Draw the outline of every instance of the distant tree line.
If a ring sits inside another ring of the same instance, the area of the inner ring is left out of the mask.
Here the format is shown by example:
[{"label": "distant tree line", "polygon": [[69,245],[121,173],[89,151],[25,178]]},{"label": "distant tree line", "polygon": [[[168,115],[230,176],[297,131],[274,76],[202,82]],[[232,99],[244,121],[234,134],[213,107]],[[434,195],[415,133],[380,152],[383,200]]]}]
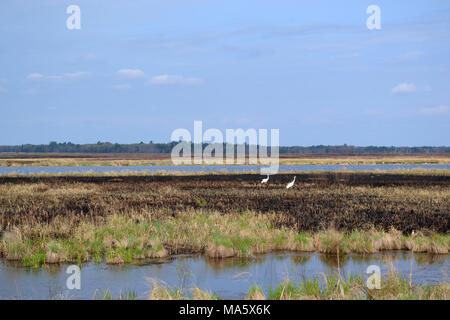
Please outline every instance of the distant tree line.
[{"label": "distant tree line", "polygon": [[353,146],[344,144],[344,145],[331,146],[327,145],[308,146],[304,147],[300,146],[292,146],[280,147],[280,153],[305,154],[369,154],[384,153],[393,154],[397,153],[401,154],[442,153],[450,153],[450,147],[442,146],[426,146],[412,147],[380,146]]},{"label": "distant tree line", "polygon": [[[69,142],[58,143],[53,141],[48,144],[32,145],[34,144],[26,144],[14,146],[0,146],[0,152],[46,153],[170,153],[172,149],[178,142],[162,143],[155,143],[151,140],[148,144],[143,142],[131,144],[124,144],[105,142],[98,142],[95,144],[76,144]],[[354,146],[345,144],[334,146],[327,145],[305,146],[281,146],[278,153],[303,154],[366,154],[387,153],[392,154],[399,153],[403,154],[438,153],[450,153],[450,147],[442,146],[399,147],[391,146]],[[248,151],[248,145],[246,145],[246,151]]]}]

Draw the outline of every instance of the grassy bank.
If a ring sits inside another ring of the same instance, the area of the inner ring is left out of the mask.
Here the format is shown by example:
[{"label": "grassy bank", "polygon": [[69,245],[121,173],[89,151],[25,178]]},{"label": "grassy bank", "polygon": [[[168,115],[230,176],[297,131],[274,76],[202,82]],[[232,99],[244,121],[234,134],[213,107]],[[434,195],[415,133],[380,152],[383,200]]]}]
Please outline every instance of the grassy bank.
[{"label": "grassy bank", "polygon": [[105,261],[111,264],[130,263],[145,259],[160,258],[177,253],[199,253],[211,258],[242,257],[279,250],[302,251],[314,251],[331,254],[343,254],[351,252],[366,253],[398,249],[437,254],[447,254],[450,247],[450,235],[433,233],[426,235],[419,233],[414,235],[404,235],[397,231],[355,230],[348,232],[339,232],[332,229],[313,233],[296,231],[290,228],[283,227],[284,217],[274,214],[259,214],[248,211],[233,215],[224,214],[202,210],[197,210],[171,216],[163,212],[135,212],[124,215],[114,214],[105,218],[103,222],[86,220],[81,222],[56,217],[50,224],[44,223],[23,224],[3,233],[0,245],[0,255],[8,260],[19,260],[26,266],[38,267],[44,264],[70,262],[81,262],[91,260],[98,262]]},{"label": "grassy bank", "polygon": [[[268,287],[265,294],[262,287],[258,286],[252,286],[249,290],[245,299],[250,300],[354,300],[446,300],[450,299],[450,285],[445,282],[433,285],[411,285],[409,280],[394,272],[391,272],[381,279],[381,285],[380,289],[367,289],[365,278],[358,276],[350,276],[344,279],[338,275],[323,276],[321,279],[315,278],[303,280],[297,283],[289,280],[287,280],[275,287]],[[199,300],[221,300],[219,296],[211,292],[202,290],[198,288],[191,289],[192,293],[189,295],[184,294],[184,291],[178,288],[171,288],[155,284],[150,294],[149,299],[162,300],[182,300],[186,299]]]}]

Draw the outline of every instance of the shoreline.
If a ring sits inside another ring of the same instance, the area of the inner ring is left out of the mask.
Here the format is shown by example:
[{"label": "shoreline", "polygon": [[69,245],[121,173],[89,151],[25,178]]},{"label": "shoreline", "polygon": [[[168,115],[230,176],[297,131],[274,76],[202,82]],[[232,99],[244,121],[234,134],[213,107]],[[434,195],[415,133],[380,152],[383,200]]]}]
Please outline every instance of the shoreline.
[{"label": "shoreline", "polygon": [[[84,171],[54,172],[39,172],[21,173],[16,171],[0,173],[0,179],[5,178],[15,178],[28,177],[32,178],[71,177],[131,177],[135,176],[137,177],[178,176],[213,176],[228,175],[232,176],[247,175],[251,175],[261,177],[267,177],[258,170],[240,171],[228,171],[224,170],[212,171],[172,171],[162,170],[154,171],[146,170],[138,171],[128,170],[126,166],[120,171],[113,171],[97,172],[93,170]],[[276,176],[285,175],[289,176],[293,175],[336,174],[346,174],[397,175],[422,175],[445,176],[450,176],[450,169],[422,168],[400,169],[391,169],[383,170],[379,169],[371,170],[354,170],[344,167],[339,170],[325,170],[327,169],[313,170],[291,171],[281,170],[277,173],[270,176]]]},{"label": "shoreline", "polygon": [[[31,153],[0,153],[0,167],[20,167],[29,166],[31,167],[80,166],[156,166],[161,165],[174,166],[171,160],[170,154],[147,154],[143,153],[137,154],[73,154],[69,153],[65,154],[39,153],[35,154]],[[450,154],[444,154],[439,154],[279,154],[279,165],[416,165],[437,164],[450,165]],[[246,158],[244,165],[248,165],[248,158]],[[264,165],[264,162],[259,162],[259,165]],[[212,167],[220,164],[211,164]],[[189,166],[196,166],[194,163]]]},{"label": "shoreline", "polygon": [[[30,161],[24,160],[4,161],[0,159],[0,167],[10,168],[33,167],[130,167],[153,166],[178,166],[169,160],[157,161],[136,161],[132,160],[112,161],[105,161],[101,160],[97,161],[78,161],[56,160],[52,159],[47,161]],[[280,159],[278,165],[299,166],[348,166],[365,165],[369,166],[374,165],[450,165],[450,159],[428,160],[429,159],[419,160],[320,160]],[[229,164],[224,162],[220,164],[183,164],[183,166],[209,166],[213,167],[220,166],[239,166],[244,165],[267,166],[267,162],[258,162],[257,164],[241,163],[237,163]]]},{"label": "shoreline", "polygon": [[[250,257],[254,255],[280,251],[293,252],[315,252],[341,256],[350,253],[362,253],[367,254],[381,252],[387,250],[408,250],[412,252],[448,255],[450,248],[450,235],[437,233],[425,234],[418,232],[413,235],[405,235],[393,229],[388,232],[373,230],[356,230],[341,232],[331,229],[313,233],[296,231],[285,227],[276,227],[281,219],[274,215],[261,215],[248,212],[238,215],[225,215],[203,211],[182,214],[175,218],[155,219],[137,214],[126,217],[122,215],[109,216],[104,223],[84,222],[79,225],[65,223],[59,219],[51,224],[26,225],[3,233],[0,242],[0,257],[10,261],[20,261],[23,266],[36,267],[54,263],[89,262],[116,264],[131,264],[139,260],[163,258],[179,254],[200,254],[209,258],[217,259],[235,257]],[[66,229],[66,237],[61,229]]]}]

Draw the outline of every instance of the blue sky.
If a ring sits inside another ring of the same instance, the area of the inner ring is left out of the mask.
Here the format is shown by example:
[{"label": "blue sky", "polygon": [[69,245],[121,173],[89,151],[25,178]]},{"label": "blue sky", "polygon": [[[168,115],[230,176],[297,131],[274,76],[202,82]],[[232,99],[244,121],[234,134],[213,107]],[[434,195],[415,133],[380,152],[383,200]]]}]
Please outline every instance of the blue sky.
[{"label": "blue sky", "polygon": [[[0,4],[0,144],[46,143],[50,141],[84,143],[103,141],[126,143],[152,140],[166,143],[175,128],[186,128],[193,132],[193,120],[203,120],[203,128],[273,128],[280,129],[281,145],[346,144],[361,145],[450,145],[450,1],[441,0],[405,1],[354,1],[196,0],[124,1],[2,0]],[[68,30],[66,8],[73,3],[81,8],[81,30]],[[368,30],[366,8],[373,3],[381,8],[381,30]]]}]

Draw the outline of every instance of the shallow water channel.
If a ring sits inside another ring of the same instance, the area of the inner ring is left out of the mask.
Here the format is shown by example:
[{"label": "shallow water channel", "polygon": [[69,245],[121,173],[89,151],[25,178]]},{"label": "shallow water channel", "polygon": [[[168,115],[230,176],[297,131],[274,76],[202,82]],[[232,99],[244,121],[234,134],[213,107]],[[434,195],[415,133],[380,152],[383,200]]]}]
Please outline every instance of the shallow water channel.
[{"label": "shallow water channel", "polygon": [[[262,166],[250,165],[182,165],[172,166],[156,165],[154,166],[90,166],[68,167],[0,167],[0,174],[13,173],[25,174],[54,173],[72,173],[93,172],[97,173],[112,172],[187,172],[242,172],[259,171]],[[329,171],[352,170],[363,171],[386,170],[400,170],[423,169],[435,169],[450,170],[450,165],[279,165],[279,171]]]},{"label": "shallow water channel", "polygon": [[[102,296],[108,289],[114,298],[131,291],[140,299],[147,298],[152,287],[152,279],[166,286],[183,288],[189,297],[194,287],[213,292],[224,299],[240,299],[246,296],[249,288],[255,284],[261,286],[266,293],[269,287],[275,287],[286,279],[297,281],[302,279],[315,277],[323,283],[323,275],[337,274],[337,257],[313,253],[273,253],[256,256],[250,259],[224,259],[214,260],[195,255],[181,255],[162,260],[147,261],[145,265],[110,265],[94,263],[83,264],[81,268],[81,289],[69,290],[66,285],[67,278],[71,275],[66,273],[68,265],[52,265],[39,269],[25,268],[15,263],[0,260],[0,299],[92,299]],[[394,251],[365,255],[350,254],[340,259],[341,276],[358,275],[367,278],[366,270],[369,265],[376,265],[380,267],[382,275],[386,275],[391,267],[405,277],[409,277],[412,268],[412,279],[414,284],[430,284],[448,281],[448,270],[450,263],[450,255],[414,254],[402,251]]]}]

